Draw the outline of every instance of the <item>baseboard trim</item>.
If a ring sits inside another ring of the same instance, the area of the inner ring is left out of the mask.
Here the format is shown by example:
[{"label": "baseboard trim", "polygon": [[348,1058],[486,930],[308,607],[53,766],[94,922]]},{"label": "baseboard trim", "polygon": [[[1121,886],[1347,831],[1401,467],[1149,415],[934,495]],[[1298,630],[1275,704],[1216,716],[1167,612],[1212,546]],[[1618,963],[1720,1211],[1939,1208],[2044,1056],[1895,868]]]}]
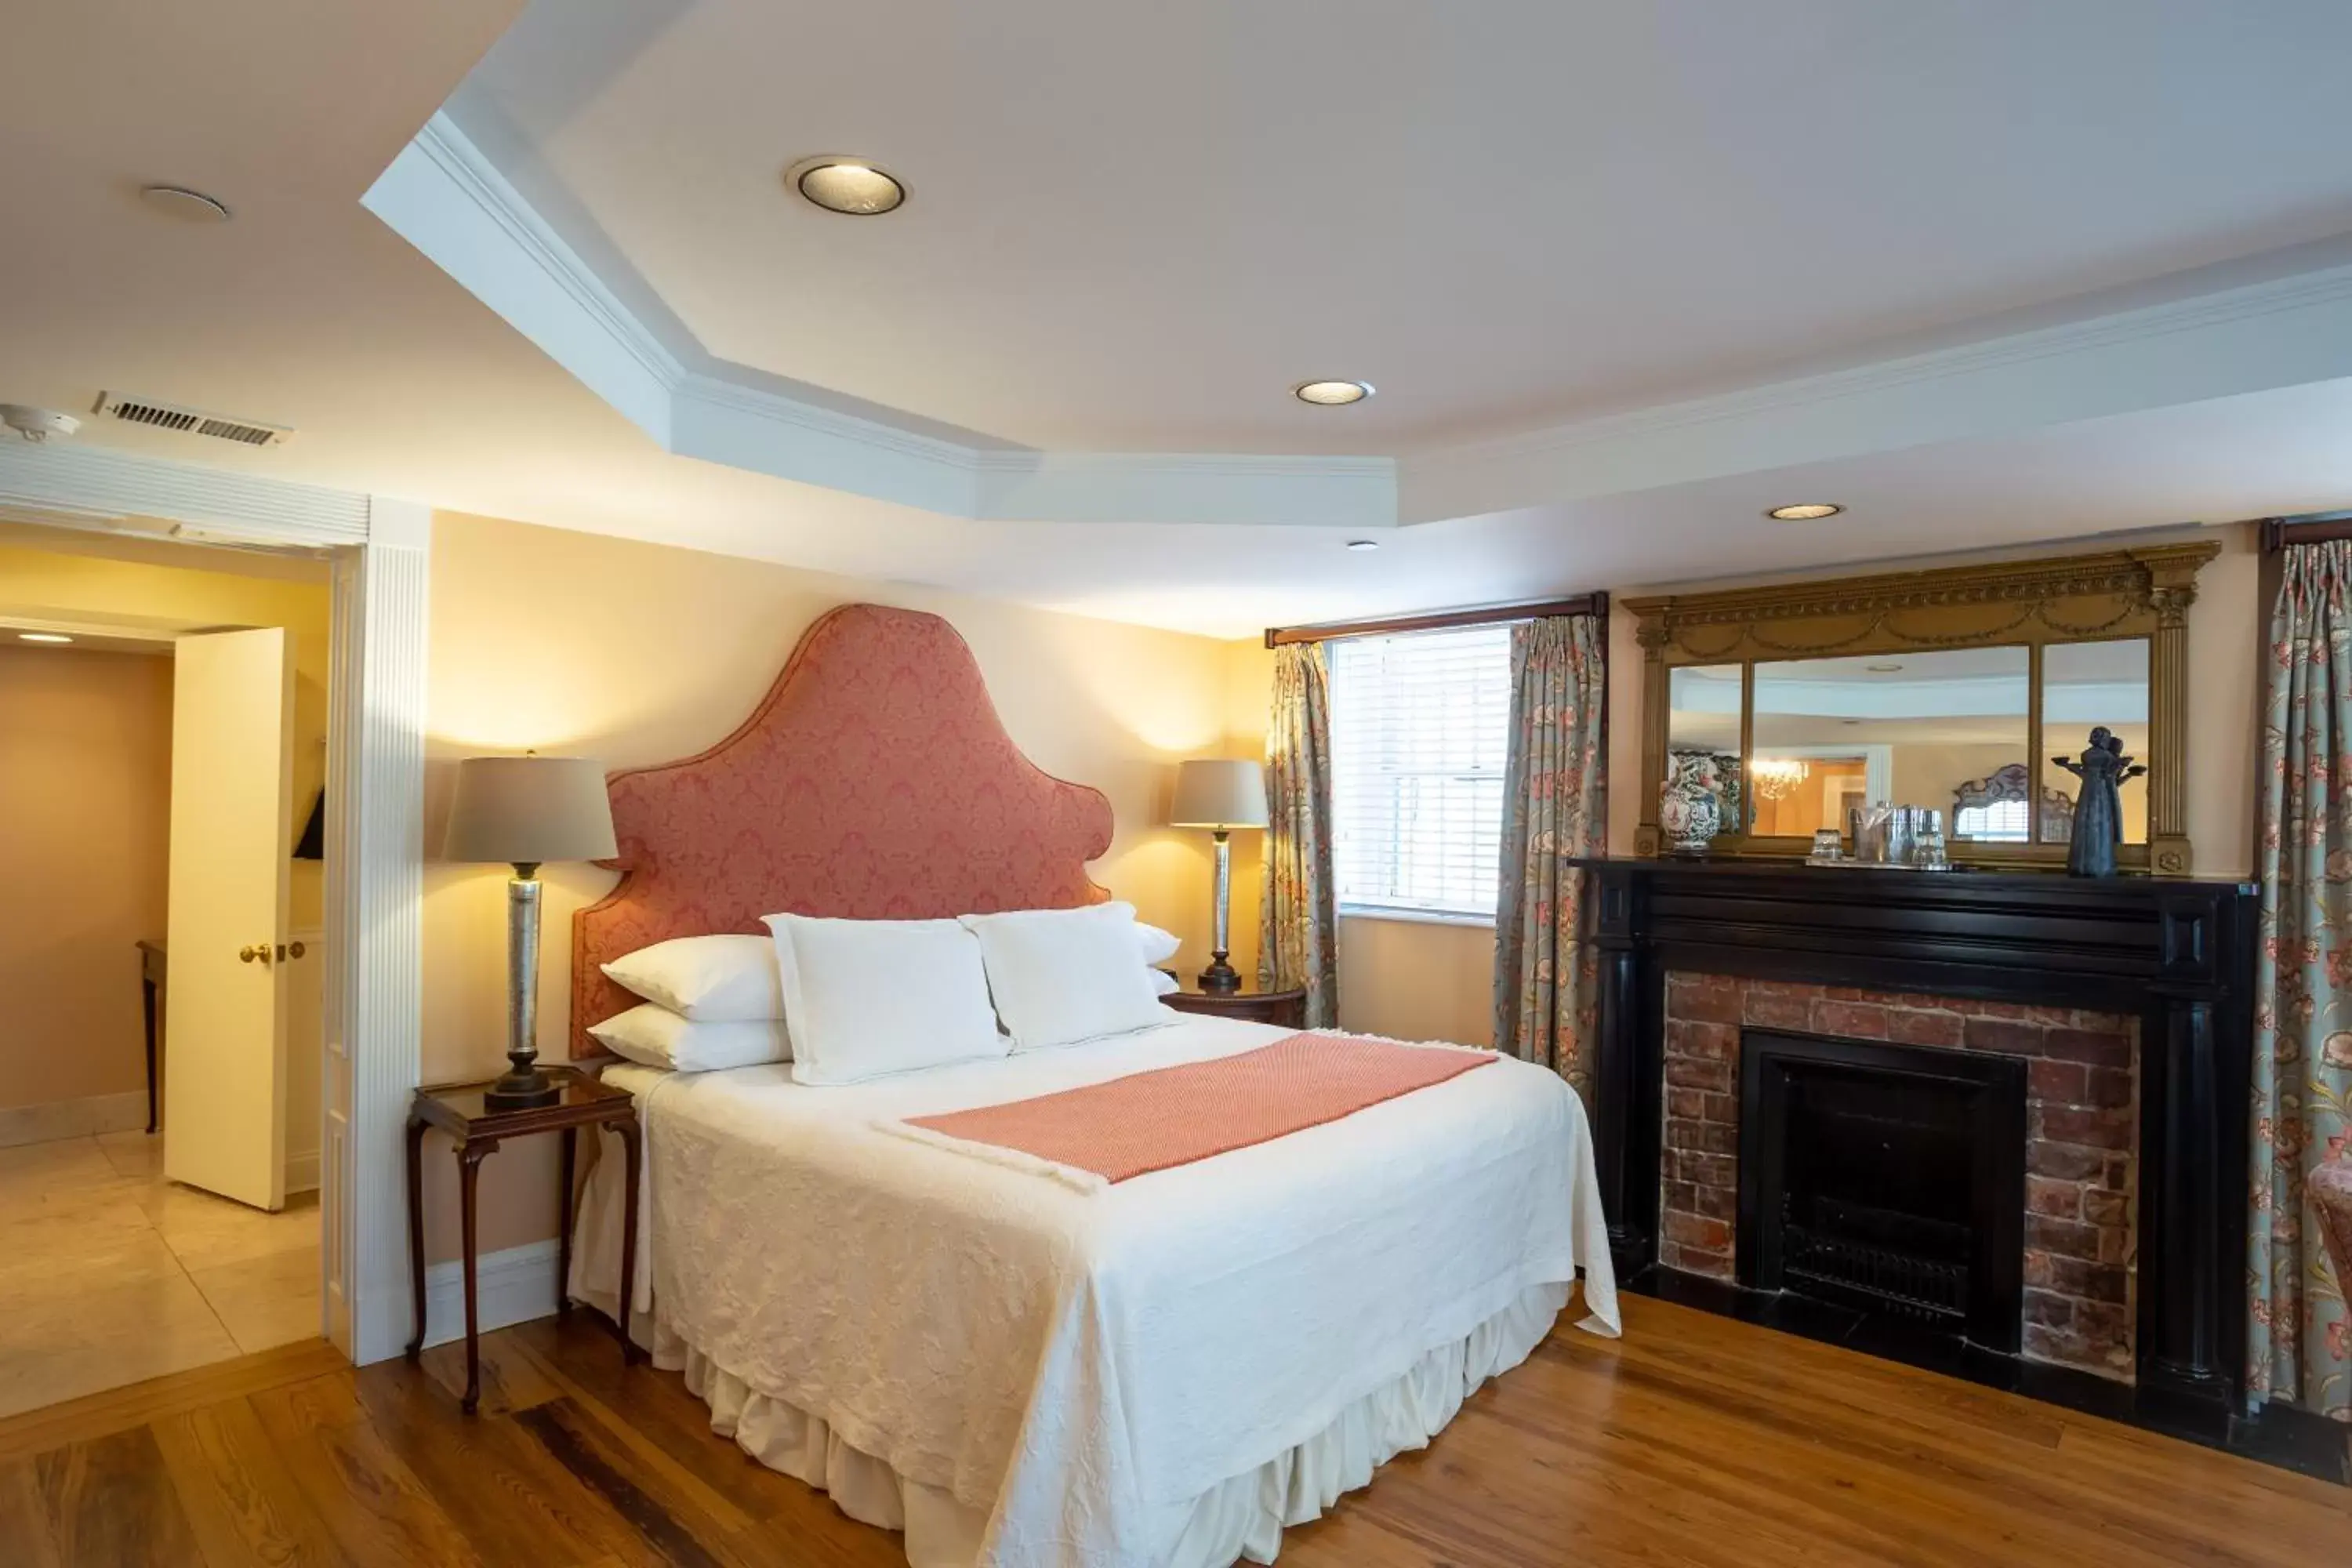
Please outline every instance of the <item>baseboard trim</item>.
[{"label": "baseboard trim", "polygon": [[145,1129],[147,1122],[147,1101],[144,1090],[140,1090],[0,1109],[0,1148]]},{"label": "baseboard trim", "polygon": [[319,1190],[321,1184],[320,1153],[314,1151],[304,1154],[290,1154],[286,1159],[285,1189],[289,1194]]},{"label": "baseboard trim", "polygon": [[[477,1268],[477,1306],[479,1330],[484,1332],[554,1314],[557,1303],[558,1242],[551,1238],[480,1256]],[[426,1271],[426,1345],[436,1345],[462,1338],[465,1330],[462,1265],[454,1259],[429,1266]],[[404,1300],[396,1311],[399,1321],[407,1320],[409,1304]]]}]

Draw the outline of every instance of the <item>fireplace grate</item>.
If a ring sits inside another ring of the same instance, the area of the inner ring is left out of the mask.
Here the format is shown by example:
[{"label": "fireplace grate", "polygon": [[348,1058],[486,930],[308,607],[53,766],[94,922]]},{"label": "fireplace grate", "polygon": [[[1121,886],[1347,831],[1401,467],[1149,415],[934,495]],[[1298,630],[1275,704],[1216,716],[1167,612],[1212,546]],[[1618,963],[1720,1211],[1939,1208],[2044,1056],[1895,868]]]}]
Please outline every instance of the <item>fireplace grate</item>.
[{"label": "fireplace grate", "polygon": [[1898,1220],[1914,1227],[1949,1231],[1960,1244],[1954,1255],[1966,1257],[1967,1228],[1937,1226],[1913,1216],[1886,1215],[1861,1205],[1822,1201],[1817,1205],[1840,1234],[1828,1234],[1783,1212],[1783,1270],[1790,1279],[1833,1289],[1858,1293],[1887,1310],[1944,1326],[1964,1325],[1969,1314],[1970,1271],[1966,1262],[1947,1261],[1857,1238],[1886,1220]]},{"label": "fireplace grate", "polygon": [[2023,1059],[2006,1055],[1746,1029],[1742,1033],[1738,1279],[1758,1290],[1789,1290],[2012,1354],[2021,1347],[2027,1077]]}]

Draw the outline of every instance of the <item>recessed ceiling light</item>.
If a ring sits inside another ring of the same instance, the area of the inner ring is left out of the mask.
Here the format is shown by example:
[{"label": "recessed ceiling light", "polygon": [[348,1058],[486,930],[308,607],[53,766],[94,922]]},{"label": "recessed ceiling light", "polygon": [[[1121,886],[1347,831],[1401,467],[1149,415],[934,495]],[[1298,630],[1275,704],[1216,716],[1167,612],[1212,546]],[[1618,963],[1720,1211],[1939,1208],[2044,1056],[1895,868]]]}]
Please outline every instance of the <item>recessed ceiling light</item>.
[{"label": "recessed ceiling light", "polygon": [[1339,406],[1360,402],[1373,395],[1374,389],[1370,384],[1357,381],[1318,380],[1307,382],[1293,388],[1294,395],[1303,402],[1322,406]]},{"label": "recessed ceiling light", "polygon": [[183,221],[207,223],[226,222],[231,216],[230,209],[218,199],[193,189],[170,184],[151,184],[141,187],[142,201],[158,212]]},{"label": "recessed ceiling light", "polygon": [[849,216],[877,216],[895,210],[904,203],[908,192],[901,182],[867,160],[842,155],[824,155],[802,161],[786,171],[786,183],[806,199],[824,210]]},{"label": "recessed ceiling light", "polygon": [[1366,539],[1348,541],[1346,547],[1349,551],[1362,552],[1377,551],[1381,547],[1378,542]]},{"label": "recessed ceiling light", "polygon": [[22,632],[17,635],[20,641],[40,644],[70,644],[75,640],[72,637],[62,634],[44,632]]},{"label": "recessed ceiling light", "polygon": [[1769,510],[1766,514],[1769,518],[1779,521],[1813,521],[1837,515],[1844,510],[1842,505],[1827,503],[1804,503],[1777,507]]}]

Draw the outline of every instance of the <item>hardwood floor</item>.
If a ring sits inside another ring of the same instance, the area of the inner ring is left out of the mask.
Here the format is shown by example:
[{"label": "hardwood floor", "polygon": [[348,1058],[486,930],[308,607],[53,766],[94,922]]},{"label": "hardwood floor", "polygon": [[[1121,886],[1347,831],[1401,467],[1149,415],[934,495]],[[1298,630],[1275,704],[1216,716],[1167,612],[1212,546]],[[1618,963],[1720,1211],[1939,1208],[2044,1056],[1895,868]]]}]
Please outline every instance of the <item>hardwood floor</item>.
[{"label": "hardwood floor", "polygon": [[[1663,1301],[1629,1299],[1627,1339],[1612,1345],[1563,1328],[1524,1366],[1480,1393],[1427,1451],[1400,1458],[1325,1519],[1287,1534],[1281,1562],[1297,1568],[1672,1563],[1826,1568],[1839,1564],[2239,1564],[2341,1568],[2352,1559],[2352,1490]],[[622,1366],[610,1336],[580,1317],[526,1325],[485,1339],[483,1415],[458,1415],[458,1346],[354,1373],[314,1341],[0,1422],[0,1562],[12,1565],[283,1563],[614,1565],[645,1563],[898,1568],[898,1539],[845,1520],[820,1494],[761,1467],[708,1430],[706,1414],[676,1375]]]}]

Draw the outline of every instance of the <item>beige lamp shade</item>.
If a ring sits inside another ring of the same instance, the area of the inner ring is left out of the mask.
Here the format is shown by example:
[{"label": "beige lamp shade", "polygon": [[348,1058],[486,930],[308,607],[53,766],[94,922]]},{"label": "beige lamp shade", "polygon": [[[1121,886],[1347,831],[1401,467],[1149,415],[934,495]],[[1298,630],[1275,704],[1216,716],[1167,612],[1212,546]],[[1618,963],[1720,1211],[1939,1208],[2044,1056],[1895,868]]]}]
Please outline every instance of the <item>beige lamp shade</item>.
[{"label": "beige lamp shade", "polygon": [[531,756],[478,757],[460,761],[444,844],[444,858],[454,861],[534,864],[612,858],[617,852],[603,764],[593,759]]},{"label": "beige lamp shade", "polygon": [[1171,826],[1220,829],[1265,827],[1268,821],[1262,763],[1251,760],[1200,759],[1181,762],[1171,816]]}]

